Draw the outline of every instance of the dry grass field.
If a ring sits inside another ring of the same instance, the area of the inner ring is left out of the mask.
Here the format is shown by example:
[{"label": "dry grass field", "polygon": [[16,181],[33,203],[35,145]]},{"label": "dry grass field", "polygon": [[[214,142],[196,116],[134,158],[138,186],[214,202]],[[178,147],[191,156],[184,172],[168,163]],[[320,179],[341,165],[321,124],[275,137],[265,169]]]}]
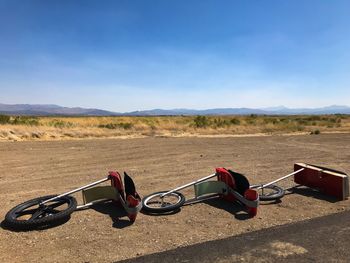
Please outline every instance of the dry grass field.
[{"label": "dry grass field", "polygon": [[[245,174],[252,183],[266,182],[291,172],[295,162],[305,162],[350,172],[350,134],[322,134],[317,136],[304,135],[294,136],[267,136],[208,138],[167,138],[153,137],[122,140],[118,139],[106,139],[6,142],[0,143],[0,218],[3,219],[7,211],[17,204],[36,197],[51,194],[57,194],[105,177],[109,170],[127,171],[133,178],[140,194],[144,196],[157,191],[170,189],[212,173],[215,167],[223,166]],[[179,213],[166,216],[152,216],[140,213],[134,224],[130,225],[119,209],[110,205],[102,206],[73,213],[71,218],[67,223],[47,230],[26,232],[14,232],[0,228],[0,262],[111,262],[212,240],[216,240],[278,225],[282,225],[338,212],[349,209],[350,201],[337,201],[311,191],[305,190],[287,193],[280,203],[266,204],[260,205],[257,217],[249,219],[239,205],[219,200],[200,203],[183,207]],[[287,258],[275,256],[276,261]],[[278,242],[281,240],[266,240],[266,242]],[[52,118],[39,119],[49,122]],[[107,123],[116,119],[106,119]],[[185,192],[186,197],[190,197],[189,192]],[[65,120],[74,122],[74,118]],[[293,185],[289,182],[283,186]]]},{"label": "dry grass field", "polygon": [[6,116],[0,115],[0,140],[6,141],[10,140],[14,141],[29,140],[47,140],[81,138],[134,138],[159,136],[164,137],[205,136],[237,136],[257,134],[265,135],[298,133],[299,134],[313,134],[339,132],[350,132],[350,115],[294,116],[259,116],[255,115],[243,116],[176,116],[142,117],[26,117]]}]

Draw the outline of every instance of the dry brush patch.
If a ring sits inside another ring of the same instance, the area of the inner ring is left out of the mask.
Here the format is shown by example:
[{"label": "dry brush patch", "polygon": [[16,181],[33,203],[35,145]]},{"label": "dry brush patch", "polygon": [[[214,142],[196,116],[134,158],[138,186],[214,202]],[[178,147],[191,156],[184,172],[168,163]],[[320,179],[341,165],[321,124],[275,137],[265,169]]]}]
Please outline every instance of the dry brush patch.
[{"label": "dry brush patch", "polygon": [[287,134],[291,133],[318,134],[326,132],[350,132],[350,115],[325,115],[281,116],[262,116],[253,114],[246,116],[140,116],[86,117],[41,117],[19,116],[10,116],[0,115],[0,140],[45,140],[79,138],[143,137],[148,136],[164,136],[168,137],[187,136],[230,136],[250,134]]}]

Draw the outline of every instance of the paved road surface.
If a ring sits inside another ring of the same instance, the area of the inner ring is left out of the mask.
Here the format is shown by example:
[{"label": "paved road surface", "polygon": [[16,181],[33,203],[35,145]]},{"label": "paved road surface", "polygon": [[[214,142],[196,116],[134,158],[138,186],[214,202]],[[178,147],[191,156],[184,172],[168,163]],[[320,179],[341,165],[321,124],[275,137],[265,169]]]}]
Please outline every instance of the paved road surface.
[{"label": "paved road surface", "polygon": [[228,238],[220,240],[212,241],[159,253],[148,255],[122,262],[299,262],[350,262],[350,211],[344,212],[288,225],[280,226]]}]

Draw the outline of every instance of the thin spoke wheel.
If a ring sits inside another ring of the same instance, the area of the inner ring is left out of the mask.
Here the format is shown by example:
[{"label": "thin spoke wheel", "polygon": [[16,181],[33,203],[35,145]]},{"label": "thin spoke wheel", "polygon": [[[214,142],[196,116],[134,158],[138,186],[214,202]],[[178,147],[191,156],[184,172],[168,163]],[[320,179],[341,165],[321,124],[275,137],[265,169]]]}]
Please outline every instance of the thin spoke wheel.
[{"label": "thin spoke wheel", "polygon": [[165,193],[167,193],[167,191],[160,191],[162,192],[157,192],[147,196],[143,199],[143,210],[150,213],[164,213],[173,211],[178,209],[183,205],[185,201],[185,197],[181,193],[177,192],[174,192],[167,195],[163,197],[161,196]]},{"label": "thin spoke wheel", "polygon": [[51,195],[30,200],[20,204],[13,208],[6,214],[4,222],[6,225],[8,227],[15,230],[30,230],[43,228],[51,226],[68,219],[73,211],[76,209],[77,205],[75,198],[68,196],[64,196],[44,204],[41,204],[42,202],[51,198],[55,197],[55,195]]}]

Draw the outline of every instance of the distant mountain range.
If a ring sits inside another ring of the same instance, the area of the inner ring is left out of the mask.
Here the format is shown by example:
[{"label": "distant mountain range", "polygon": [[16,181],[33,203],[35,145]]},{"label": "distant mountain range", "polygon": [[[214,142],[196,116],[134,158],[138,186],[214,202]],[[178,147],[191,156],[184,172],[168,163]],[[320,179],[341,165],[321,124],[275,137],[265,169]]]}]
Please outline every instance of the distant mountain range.
[{"label": "distant mountain range", "polygon": [[77,107],[70,108],[68,107],[64,107],[56,105],[46,104],[12,104],[14,105],[6,104],[0,104],[0,114],[15,115],[20,115],[43,116],[61,115],[76,116],[103,116],[118,115],[118,113],[97,109],[89,109]]},{"label": "distant mountain range", "polygon": [[170,109],[172,110],[157,109],[138,111],[120,113],[97,109],[74,107],[72,108],[55,105],[17,104],[9,105],[11,104],[0,104],[0,114],[15,115],[48,116],[122,116],[155,116],[168,115],[166,116],[175,115],[247,115],[251,114],[266,115],[288,115],[309,114],[313,115],[320,114],[350,114],[350,106],[341,106],[335,105],[318,108],[287,108],[283,106],[264,108],[257,109],[249,108],[219,108],[202,110],[186,109]]}]

